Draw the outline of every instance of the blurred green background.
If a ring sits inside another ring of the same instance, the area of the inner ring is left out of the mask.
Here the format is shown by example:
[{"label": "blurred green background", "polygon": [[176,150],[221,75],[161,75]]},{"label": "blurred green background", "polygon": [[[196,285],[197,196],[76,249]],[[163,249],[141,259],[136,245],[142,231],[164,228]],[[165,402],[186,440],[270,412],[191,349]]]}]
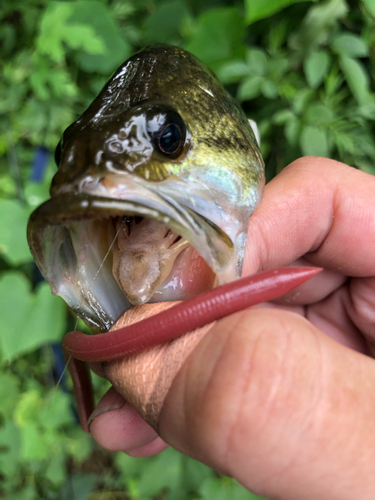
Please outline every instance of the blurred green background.
[{"label": "blurred green background", "polygon": [[[335,158],[375,175],[374,119],[375,1],[226,0],[84,0],[80,1],[2,0],[0,9],[0,371],[0,497],[10,500],[59,499],[186,499],[247,500],[258,498],[245,490],[235,482],[170,449],[156,457],[137,459],[102,451],[80,429],[74,416],[70,393],[56,388],[53,346],[76,322],[59,297],[52,297],[48,285],[37,282],[26,240],[26,224],[30,212],[48,197],[48,187],[55,170],[52,153],[63,131],[89,104],[115,69],[129,56],[149,43],[164,42],[184,47],[207,63],[242,104],[246,113],[257,122],[260,129],[268,180],[300,155],[317,155]],[[98,397],[107,389],[106,382],[95,378]]]}]

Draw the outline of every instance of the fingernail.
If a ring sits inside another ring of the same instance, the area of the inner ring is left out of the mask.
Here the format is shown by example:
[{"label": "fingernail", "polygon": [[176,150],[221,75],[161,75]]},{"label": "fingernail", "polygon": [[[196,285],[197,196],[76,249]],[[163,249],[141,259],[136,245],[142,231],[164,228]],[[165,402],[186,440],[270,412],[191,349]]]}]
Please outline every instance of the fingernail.
[{"label": "fingernail", "polygon": [[122,408],[125,405],[126,401],[119,401],[119,402],[108,405],[103,405],[95,408],[88,420],[87,424],[90,426],[93,420],[98,417],[98,416],[111,411]]}]

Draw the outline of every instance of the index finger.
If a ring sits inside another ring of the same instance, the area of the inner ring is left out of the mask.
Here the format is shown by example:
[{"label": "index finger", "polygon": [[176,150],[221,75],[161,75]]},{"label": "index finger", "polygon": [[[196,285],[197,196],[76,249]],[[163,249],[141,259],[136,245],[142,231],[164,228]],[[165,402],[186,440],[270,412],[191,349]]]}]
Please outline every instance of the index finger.
[{"label": "index finger", "polygon": [[330,159],[315,157],[304,157],[294,162],[286,168],[266,186],[263,200],[250,221],[248,241],[244,265],[244,275],[265,269],[285,266],[304,256],[313,264],[345,274],[358,277],[375,275],[375,261],[373,257],[375,244],[375,177]]}]

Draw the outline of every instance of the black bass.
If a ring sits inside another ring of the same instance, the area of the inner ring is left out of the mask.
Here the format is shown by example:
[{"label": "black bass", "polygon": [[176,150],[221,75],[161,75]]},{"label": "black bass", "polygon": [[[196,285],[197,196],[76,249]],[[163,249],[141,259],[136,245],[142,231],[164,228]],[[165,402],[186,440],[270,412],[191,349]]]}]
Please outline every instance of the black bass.
[{"label": "black bass", "polygon": [[150,302],[187,299],[207,289],[240,278],[250,216],[260,201],[264,184],[264,166],[254,134],[244,113],[211,72],[191,54],[177,47],[158,44],[146,48],[133,56],[121,66],[86,111],[65,131],[56,151],[58,170],[52,182],[50,199],[32,213],[28,227],[28,239],[31,251],[40,270],[54,293],[62,296],[75,312],[96,332],[106,331],[128,307]]}]

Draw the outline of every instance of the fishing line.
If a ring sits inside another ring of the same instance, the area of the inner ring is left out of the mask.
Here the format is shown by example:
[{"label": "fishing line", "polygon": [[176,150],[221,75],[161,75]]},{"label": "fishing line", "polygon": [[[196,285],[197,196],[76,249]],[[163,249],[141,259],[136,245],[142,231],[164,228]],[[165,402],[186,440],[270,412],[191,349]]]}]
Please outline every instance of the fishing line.
[{"label": "fishing line", "polygon": [[111,244],[100,265],[89,286],[89,290],[91,291],[91,287],[101,270],[105,262],[108,257],[117,238],[119,234],[121,227],[120,227],[117,231]]},{"label": "fishing line", "polygon": [[[41,415],[43,415],[47,410],[51,404],[55,396],[63,378],[68,368],[69,363],[72,357],[70,354],[69,357],[61,374],[55,385],[51,391],[49,400],[45,400],[45,404],[42,412]],[[77,321],[76,324],[75,329],[77,325]]]},{"label": "fishing line", "polygon": [[[119,228],[116,233],[100,265],[89,286],[89,290],[91,291],[91,288],[94,282],[101,270],[112,249],[113,246],[117,238],[121,228]],[[67,370],[72,356],[70,354],[65,364],[65,366],[56,384],[54,389],[55,393],[56,391],[59,387],[64,376]],[[79,319],[77,315],[76,317],[76,322],[75,320],[74,330],[76,330],[78,325]]]},{"label": "fishing line", "polygon": [[60,376],[57,382],[56,383],[55,390],[57,390],[68,368],[68,366],[72,356],[70,354],[69,357],[65,364],[65,367]]},{"label": "fishing line", "polygon": [[[65,364],[64,368],[60,375],[60,376],[55,385],[54,389],[55,393],[59,387],[64,376],[67,370],[72,356],[70,354],[69,357]],[[79,320],[78,316],[76,316],[76,320],[75,322],[74,329],[76,329],[78,325]]]},{"label": "fishing line", "polygon": [[[72,356],[69,353],[69,356],[61,373],[55,385],[52,390],[50,399],[48,401],[46,400],[42,414],[46,411],[53,400],[57,391],[60,386],[64,376],[68,369]],[[74,327],[75,330],[77,328],[79,319],[77,316]]]}]

